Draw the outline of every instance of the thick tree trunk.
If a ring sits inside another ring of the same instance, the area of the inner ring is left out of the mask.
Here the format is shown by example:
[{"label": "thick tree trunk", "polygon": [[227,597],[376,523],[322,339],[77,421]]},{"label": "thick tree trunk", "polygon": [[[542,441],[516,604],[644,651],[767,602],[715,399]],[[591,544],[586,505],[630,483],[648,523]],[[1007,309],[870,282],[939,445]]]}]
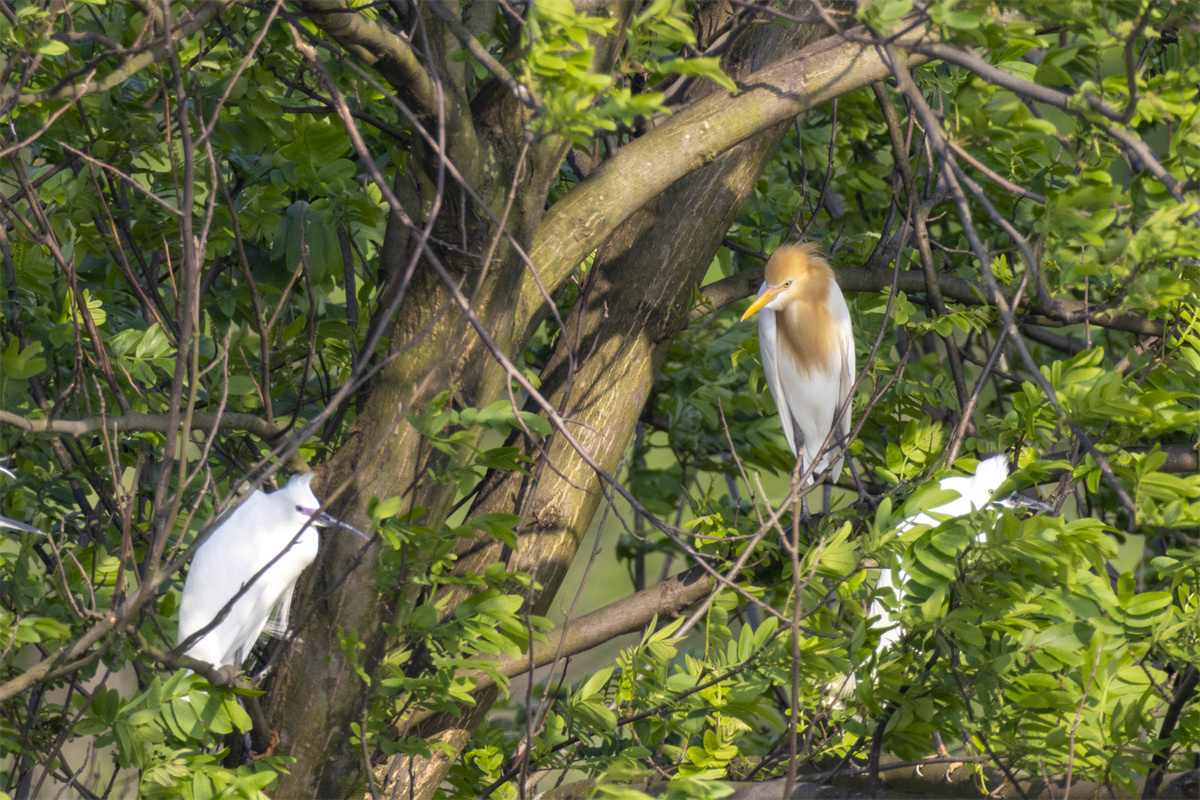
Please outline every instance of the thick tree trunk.
[{"label": "thick tree trunk", "polygon": [[[568,419],[578,442],[608,474],[616,473],[655,379],[679,330],[680,315],[708,268],[728,228],[777,148],[788,123],[780,123],[733,148],[707,167],[682,178],[655,201],[636,211],[597,253],[595,264],[542,378],[542,394]],[[598,475],[560,435],[543,446],[554,469],[541,468],[535,481],[512,472],[481,491],[471,515],[495,512],[519,513],[522,518],[518,551],[512,552],[498,542],[485,542],[460,555],[459,573],[480,572],[488,565],[506,559],[508,570],[529,572],[544,588],[531,598],[530,613],[545,614],[606,492]],[[398,756],[376,771],[389,786],[388,797],[428,798],[452,762],[439,756],[432,761]],[[760,30],[736,51],[730,71],[738,75],[741,66],[772,58],[812,36],[814,32],[792,27]],[[496,696],[493,688],[479,694],[476,706],[463,718],[435,717],[421,726],[422,733],[457,747],[464,746]],[[467,595],[457,590],[446,607],[452,610]],[[573,350],[576,371],[572,375],[567,350]]]},{"label": "thick tree trunk", "polygon": [[[336,514],[363,529],[371,526],[364,512],[370,499],[403,496],[405,509],[424,507],[423,525],[442,527],[454,501],[455,485],[435,485],[425,478],[442,456],[432,451],[405,417],[424,414],[438,394],[450,389],[467,405],[484,406],[502,395],[507,379],[433,270],[420,264],[391,324],[390,358],[371,385],[369,396],[342,448],[322,472],[318,488]],[[281,777],[278,793],[283,797],[341,797],[346,779],[362,771],[358,749],[350,746],[350,724],[359,719],[373,695],[344,656],[340,646],[340,631],[355,630],[367,647],[359,656],[360,665],[372,676],[389,643],[381,625],[393,617],[405,591],[404,582],[388,593],[380,594],[373,568],[380,554],[376,545],[362,557],[352,542],[327,538],[313,575],[306,579],[301,596],[321,599],[312,619],[276,671],[267,714],[284,750],[297,759],[289,774]],[[496,218],[505,210],[519,165],[521,170],[505,228],[527,250],[544,213],[547,194],[566,151],[566,144],[552,137],[525,151],[523,112],[513,97],[501,94],[475,102],[470,120],[449,62],[440,63],[447,116],[447,154]],[[477,316],[504,352],[515,354],[525,347],[512,310],[518,307],[527,265],[502,238],[495,252],[496,263],[485,265],[443,250],[443,262],[461,279]],[[344,0],[310,0],[306,6],[326,32],[356,53],[368,46],[394,55],[372,61],[403,97],[415,92],[411,68],[393,56],[405,49],[389,41],[387,33],[353,13],[324,13],[346,8]],[[482,252],[498,233],[490,219],[447,179],[433,236]],[[438,182],[438,161],[422,144],[426,169],[417,186],[398,194],[410,219],[424,223]],[[405,249],[382,254],[383,278],[393,280],[402,276],[420,236],[393,214],[389,219],[388,242]],[[608,72],[623,40],[614,36],[597,48],[596,69]],[[631,5],[618,1],[612,8],[623,24]],[[421,554],[414,554],[408,569],[421,569]],[[429,29],[442,29],[430,16]],[[429,129],[437,130],[437,119],[429,119]]]},{"label": "thick tree trunk", "polygon": [[[362,529],[371,527],[364,513],[370,498],[405,497],[405,508],[424,507],[421,523],[441,527],[453,503],[455,486],[429,482],[429,471],[443,462],[445,456],[431,449],[405,417],[424,414],[437,395],[451,388],[467,405],[486,405],[503,393],[504,375],[493,364],[483,344],[432,269],[418,267],[395,320],[390,350],[394,357],[373,381],[368,399],[342,448],[322,472],[318,494],[327,499],[336,492],[333,511]],[[358,719],[372,694],[343,656],[339,640],[340,630],[355,630],[368,648],[358,656],[366,672],[372,675],[388,644],[380,626],[393,617],[404,592],[403,584],[381,595],[372,569],[379,555],[377,546],[357,560],[358,544],[325,536],[326,548],[301,596],[325,599],[278,671],[269,712],[272,727],[280,733],[281,743],[297,761],[280,785],[281,797],[339,796],[343,779],[360,769],[359,753],[349,745],[349,723]],[[491,268],[483,278],[474,309],[496,341],[507,350],[515,349],[512,310],[525,268],[506,246],[497,250],[508,262]],[[549,179],[544,168],[526,182],[529,195],[513,206],[511,229],[521,232],[534,227],[520,215],[532,206],[540,213]],[[460,269],[466,286],[474,286],[480,272],[469,263]],[[472,240],[488,242],[489,227],[476,223]],[[502,188],[497,197],[485,197],[491,207],[504,208]],[[412,554],[410,569],[422,569],[421,554]],[[515,163],[496,168],[512,174]]]}]

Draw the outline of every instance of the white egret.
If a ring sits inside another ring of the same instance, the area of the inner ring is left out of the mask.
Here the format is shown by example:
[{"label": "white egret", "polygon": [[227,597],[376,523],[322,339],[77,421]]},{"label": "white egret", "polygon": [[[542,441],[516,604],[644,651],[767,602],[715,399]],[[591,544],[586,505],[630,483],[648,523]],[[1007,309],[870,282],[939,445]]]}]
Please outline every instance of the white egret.
[{"label": "white egret", "polygon": [[842,448],[846,445],[851,425],[850,409],[846,409],[837,425],[837,436],[822,453],[822,446],[834,426],[835,413],[847,402],[855,371],[855,351],[850,314],[834,274],[814,243],[778,247],[767,262],[759,295],[743,315],[743,320],[758,312],[760,352],[768,385],[775,400],[788,446],[800,460],[802,473],[815,463],[814,475],[828,471],[831,480],[837,480],[843,466]]},{"label": "white egret", "polygon": [[[897,529],[897,534],[902,534],[916,525],[938,526],[944,519],[965,515],[993,503],[1014,507],[1022,506],[1045,511],[1053,508],[1041,501],[1015,494],[994,500],[992,496],[1009,475],[1009,466],[1006,456],[999,455],[978,463],[974,476],[955,476],[944,478],[939,482],[940,489],[959,493],[956,498],[905,520]],[[868,617],[879,617],[878,625],[884,628],[875,652],[881,654],[900,640],[902,633],[899,624],[894,624],[887,610],[877,597],[872,600]],[[892,578],[892,569],[881,569],[877,587],[895,593],[896,588]],[[939,732],[933,731],[932,738],[939,758],[950,758]],[[954,762],[947,765],[945,780],[950,781],[953,771],[961,764]],[[899,579],[901,587],[908,583],[908,574],[899,569]],[[984,541],[986,532],[980,531],[976,536],[976,542]],[[853,681],[844,681],[843,688],[851,689]]]},{"label": "white egret", "polygon": [[[955,476],[944,478],[939,482],[940,489],[958,492],[957,498],[905,520],[896,531],[898,535],[920,524],[936,526],[945,518],[962,516],[991,503],[1013,507],[1022,506],[1044,511],[1053,509],[1040,501],[1017,494],[993,500],[993,494],[1009,475],[1009,465],[1006,457],[1000,454],[979,463],[973,476]],[[897,642],[902,634],[898,625],[893,625],[890,615],[879,599],[874,599],[870,605],[869,617],[879,616],[879,625],[886,629],[881,634],[877,652],[881,652]],[[878,588],[895,592],[891,569],[882,569],[877,584]],[[901,588],[907,583],[908,575],[900,569],[899,578]],[[979,532],[976,536],[977,543],[985,540],[985,532]]]},{"label": "white egret", "polygon": [[319,542],[316,526],[340,526],[365,539],[370,537],[319,510],[320,502],[310,489],[313,473],[294,475],[283,489],[268,494],[256,490],[217,527],[197,551],[191,563],[183,591],[179,615],[178,641],[182,643],[212,622],[229,602],[247,586],[223,618],[186,649],[185,654],[210,663],[218,669],[227,664],[239,669],[265,627],[272,607],[281,602],[287,606],[301,572],[316,558]]}]

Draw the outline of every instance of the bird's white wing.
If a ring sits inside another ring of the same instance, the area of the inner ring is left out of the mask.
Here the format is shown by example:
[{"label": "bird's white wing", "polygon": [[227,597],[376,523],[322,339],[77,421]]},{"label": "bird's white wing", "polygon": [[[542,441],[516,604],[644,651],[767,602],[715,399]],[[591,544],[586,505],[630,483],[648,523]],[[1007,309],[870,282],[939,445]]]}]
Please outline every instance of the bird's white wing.
[{"label": "bird's white wing", "polygon": [[[849,395],[856,373],[856,355],[851,316],[843,296],[835,284],[831,289],[829,303],[836,329],[839,354],[841,362],[839,372],[839,400],[844,401]],[[848,411],[842,418],[841,422],[843,434],[848,434],[851,426],[851,416]]]},{"label": "bird's white wing", "polygon": [[[265,499],[264,493],[255,492],[227,517],[198,550],[190,566],[182,597],[179,618],[179,642],[184,640],[210,623],[230,599],[236,595],[266,561],[254,533],[255,520]],[[187,654],[218,666],[233,662],[233,657],[247,637],[246,627],[255,625],[253,607],[262,591],[262,581],[252,584],[222,620],[191,647]]]},{"label": "bird's white wing", "polygon": [[290,610],[295,590],[295,582],[284,591],[284,593],[274,607],[263,629],[265,633],[277,637],[282,637],[287,633],[290,622]]},{"label": "bird's white wing", "polygon": [[[758,313],[760,354],[769,389],[775,401],[786,440],[794,455],[798,452],[793,419],[783,389],[779,371],[779,348],[776,320],[776,312],[768,308],[763,308]],[[760,296],[766,287],[765,281],[759,292]]]},{"label": "bird's white wing", "polygon": [[[240,537],[222,525],[198,551],[192,562],[184,588],[179,617],[179,641],[183,641],[210,623],[253,573],[246,570],[245,564],[253,555],[249,537]],[[239,602],[232,607],[224,618],[188,649],[187,654],[219,667],[232,661],[227,658],[243,639],[244,606]]]},{"label": "bird's white wing", "polygon": [[267,624],[271,602],[258,600],[252,612],[246,615],[246,619],[240,630],[240,644],[228,654],[229,662],[240,667],[245,660],[250,654]]},{"label": "bird's white wing", "polygon": [[[839,363],[838,368],[838,407],[849,401],[851,387],[856,376],[856,355],[851,316],[843,295],[835,282],[830,288],[828,303],[836,330]],[[843,440],[839,445],[844,447],[850,445],[849,436],[852,425],[851,409],[847,407],[840,420],[839,429]],[[839,457],[832,467],[831,474],[834,480],[840,475],[843,460]]]}]

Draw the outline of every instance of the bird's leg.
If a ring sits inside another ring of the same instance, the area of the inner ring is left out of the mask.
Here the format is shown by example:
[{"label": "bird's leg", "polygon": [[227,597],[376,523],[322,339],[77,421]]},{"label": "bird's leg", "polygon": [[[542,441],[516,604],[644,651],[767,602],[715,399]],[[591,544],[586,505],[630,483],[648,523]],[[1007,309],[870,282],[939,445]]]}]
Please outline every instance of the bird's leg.
[{"label": "bird's leg", "polygon": [[255,761],[273,756],[274,751],[280,742],[280,735],[274,730],[269,731],[269,742],[268,746],[263,752],[251,752],[251,760]]},{"label": "bird's leg", "polygon": [[253,758],[257,758],[254,753],[268,753],[274,750],[274,745],[278,743],[278,734],[271,729],[257,697],[245,697],[243,705],[252,721],[252,728],[250,732],[250,742],[248,748]]},{"label": "bird's leg", "polygon": [[[952,758],[951,754],[946,747],[938,731],[932,732],[932,738],[935,748],[938,757],[944,759]],[[951,782],[954,771],[963,765],[963,762],[952,761],[947,763],[944,778],[945,782]]]},{"label": "bird's leg", "polygon": [[846,458],[846,463],[848,466],[855,485],[858,496],[859,502],[865,502],[874,511],[878,506],[878,502],[868,493],[867,493],[851,458]]},{"label": "bird's leg", "polygon": [[[814,484],[810,484],[801,489],[799,499],[800,507],[799,524],[807,528],[808,523],[811,515],[808,507],[807,496]],[[800,470],[802,474],[806,465],[802,465]]]}]

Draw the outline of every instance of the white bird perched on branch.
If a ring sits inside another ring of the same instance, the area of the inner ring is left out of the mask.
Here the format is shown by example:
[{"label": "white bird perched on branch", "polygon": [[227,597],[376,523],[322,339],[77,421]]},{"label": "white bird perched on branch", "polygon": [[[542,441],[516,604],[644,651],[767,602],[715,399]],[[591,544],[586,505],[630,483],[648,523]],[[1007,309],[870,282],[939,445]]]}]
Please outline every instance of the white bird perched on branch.
[{"label": "white bird perched on branch", "polygon": [[312,473],[294,475],[283,489],[269,494],[256,490],[221,523],[197,551],[189,569],[180,605],[178,641],[182,644],[215,621],[226,606],[230,606],[225,616],[186,648],[185,654],[212,664],[218,669],[227,664],[239,669],[267,623],[271,608],[283,602],[285,618],[293,589],[302,571],[315,560],[320,542],[316,526],[340,526],[367,540],[367,535],[319,510],[320,502],[311,491]]},{"label": "white bird perched on branch", "polygon": [[[1040,501],[1017,494],[994,500],[992,496],[1009,475],[1009,466],[1006,456],[999,455],[979,463],[973,476],[955,476],[944,478],[939,483],[940,489],[959,493],[957,498],[905,520],[896,531],[899,536],[916,525],[938,526],[942,520],[931,515],[937,515],[942,518],[963,516],[992,503],[1013,507],[1024,507],[1043,511],[1052,510],[1051,506]],[[873,599],[870,608],[869,617],[880,616],[879,625],[885,628],[876,651],[881,653],[900,639],[902,632],[899,625],[893,625],[890,615],[879,599]],[[896,587],[892,578],[892,569],[881,569],[877,587],[895,592]],[[899,577],[901,588],[907,583],[909,575],[900,569]],[[976,534],[976,542],[982,542],[986,535],[982,531]]]},{"label": "white bird perched on branch", "polygon": [[[815,243],[777,247],[765,266],[764,279],[757,298],[743,315],[742,320],[759,313],[759,348],[768,385],[775,400],[788,446],[801,462],[801,473],[816,464],[810,479],[827,470],[832,481],[838,479],[843,465],[842,448],[847,445],[851,424],[851,413],[847,407],[835,425],[836,412],[848,401],[855,372],[855,350],[850,313],[833,273]],[[824,441],[836,427],[836,433],[829,447],[822,452]]]}]

